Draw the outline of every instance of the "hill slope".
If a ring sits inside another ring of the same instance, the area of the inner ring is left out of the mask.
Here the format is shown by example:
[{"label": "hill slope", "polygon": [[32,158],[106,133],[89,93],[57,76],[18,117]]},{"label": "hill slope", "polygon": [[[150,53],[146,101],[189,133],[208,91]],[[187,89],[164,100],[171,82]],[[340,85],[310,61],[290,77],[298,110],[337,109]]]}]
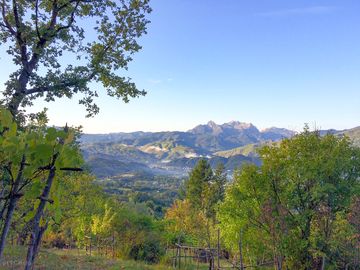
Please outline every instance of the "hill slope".
[{"label": "hill slope", "polygon": [[220,162],[224,164],[226,169],[231,171],[245,163],[260,163],[255,154],[251,154],[257,146],[267,142],[277,141],[292,136],[296,133],[290,130],[273,127],[262,131],[250,123],[245,123],[233,121],[219,125],[211,121],[204,125],[199,125],[186,132],[143,132],[100,134],[84,134],[81,138],[81,145],[85,159],[96,175],[100,178],[112,177],[135,172],[142,172],[147,174],[185,176],[200,158],[207,158],[213,166]]}]

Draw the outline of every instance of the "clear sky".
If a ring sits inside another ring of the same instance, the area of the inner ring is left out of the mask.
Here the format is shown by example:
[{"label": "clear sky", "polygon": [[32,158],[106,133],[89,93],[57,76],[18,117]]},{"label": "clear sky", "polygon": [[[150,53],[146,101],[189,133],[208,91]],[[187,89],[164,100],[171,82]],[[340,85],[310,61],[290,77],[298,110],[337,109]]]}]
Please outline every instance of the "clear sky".
[{"label": "clear sky", "polygon": [[[66,99],[47,104],[38,102],[33,109],[37,110],[45,106],[49,107],[50,124],[62,125],[66,122],[72,125],[84,125],[84,132],[95,133],[142,130],[147,131],[174,130],[187,130],[198,124],[213,120],[219,124],[233,120],[251,122],[260,128],[275,126],[300,130],[305,122],[321,128],[343,129],[360,126],[360,0],[220,0],[152,0],[153,11],[147,35],[141,39],[142,51],[135,55],[127,73],[119,72],[133,78],[139,87],[148,90],[147,96],[133,100],[128,104],[102,95],[97,102],[100,107],[100,114],[90,119],[85,119],[85,109],[74,100],[70,101]],[[0,82],[4,83],[9,67],[2,63],[6,58],[2,54]]]}]

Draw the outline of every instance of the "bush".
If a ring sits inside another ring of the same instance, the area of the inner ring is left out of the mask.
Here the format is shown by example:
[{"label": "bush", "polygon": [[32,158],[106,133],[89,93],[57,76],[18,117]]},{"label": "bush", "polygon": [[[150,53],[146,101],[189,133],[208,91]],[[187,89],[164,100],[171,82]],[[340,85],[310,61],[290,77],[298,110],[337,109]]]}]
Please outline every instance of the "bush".
[{"label": "bush", "polygon": [[159,262],[161,257],[165,254],[165,251],[159,239],[149,238],[150,239],[145,239],[145,241],[144,242],[133,246],[130,251],[129,255],[131,259],[144,261],[150,263],[157,263]]},{"label": "bush", "polygon": [[49,248],[58,248],[62,249],[68,246],[67,245],[65,238],[62,234],[58,234],[50,233],[44,238],[43,245],[44,247]]}]

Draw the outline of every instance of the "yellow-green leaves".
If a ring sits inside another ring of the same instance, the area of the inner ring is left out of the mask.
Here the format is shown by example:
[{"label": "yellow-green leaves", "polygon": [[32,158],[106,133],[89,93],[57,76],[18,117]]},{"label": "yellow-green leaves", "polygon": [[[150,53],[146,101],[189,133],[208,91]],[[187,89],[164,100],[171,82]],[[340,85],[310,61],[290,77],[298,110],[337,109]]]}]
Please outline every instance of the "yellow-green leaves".
[{"label": "yellow-green leaves", "polygon": [[[5,182],[4,192],[10,192],[12,185],[19,176],[22,176],[17,185],[17,193],[21,194],[21,200],[26,201],[28,205],[33,205],[35,210],[39,202],[39,198],[43,191],[50,170],[54,165],[56,170],[55,183],[52,188],[51,200],[53,204],[48,204],[55,220],[59,221],[61,217],[60,202],[60,196],[63,178],[68,172],[61,170],[64,168],[79,168],[83,163],[80,151],[74,143],[75,133],[72,129],[58,129],[53,127],[47,128],[43,127],[31,126],[18,129],[16,124],[13,120],[10,112],[0,108],[0,160],[1,170],[7,173],[10,181]],[[25,220],[33,219],[34,213],[33,209],[26,214]]]},{"label": "yellow-green leaves", "polygon": [[49,128],[46,130],[46,134],[45,137],[48,142],[52,142],[60,135],[58,131],[54,128]]},{"label": "yellow-green leaves", "polygon": [[2,108],[0,108],[0,132],[3,132],[4,128],[9,128],[12,124],[13,122],[11,113],[9,111]]},{"label": "yellow-green leaves", "polygon": [[[261,168],[250,164],[234,175],[234,181],[227,190],[225,200],[218,213],[223,234],[229,246],[237,246],[234,237],[242,228],[244,234],[243,243],[250,248],[245,255],[254,259],[265,256],[271,259],[275,256],[282,259],[286,257],[286,266],[290,269],[309,269],[306,265],[312,265],[324,255],[328,258],[334,258],[346,255],[337,253],[343,245],[352,245],[343,239],[339,242],[333,240],[340,237],[336,232],[337,217],[350,210],[350,202],[355,198],[360,196],[359,190],[360,166],[360,149],[353,147],[347,138],[342,138],[331,135],[320,136],[319,132],[311,132],[306,128],[304,132],[290,139],[286,139],[277,145],[264,147],[259,152],[262,159]],[[272,250],[274,254],[267,254],[265,250]],[[347,223],[344,228],[351,226]],[[330,267],[339,268],[334,265]]]}]

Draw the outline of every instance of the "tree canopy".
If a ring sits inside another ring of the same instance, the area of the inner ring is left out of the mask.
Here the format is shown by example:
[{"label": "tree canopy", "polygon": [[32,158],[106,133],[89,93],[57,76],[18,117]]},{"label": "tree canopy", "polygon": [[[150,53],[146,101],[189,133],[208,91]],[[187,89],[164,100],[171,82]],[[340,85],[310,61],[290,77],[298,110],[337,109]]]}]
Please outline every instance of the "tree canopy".
[{"label": "tree canopy", "polygon": [[311,132],[307,129],[302,133],[291,139],[284,140],[278,145],[264,147],[260,152],[263,163],[261,167],[249,165],[235,175],[234,183],[227,189],[225,200],[221,206],[218,216],[228,246],[236,249],[241,229],[244,233],[245,257],[248,263],[261,257],[275,260],[277,269],[289,268],[294,269],[325,269],[325,264],[338,269],[350,264],[355,257],[356,243],[356,237],[359,233],[358,228],[352,225],[350,217],[354,217],[354,210],[360,194],[359,190],[360,164],[360,152],[346,137],[340,138],[333,135],[320,136],[319,132]]},{"label": "tree canopy", "polygon": [[82,94],[79,103],[85,105],[89,116],[97,113],[99,109],[94,102],[94,98],[98,96],[98,91],[89,86],[90,82],[101,83],[106,90],[108,95],[122,99],[127,103],[131,97],[143,96],[146,92],[138,89],[131,79],[118,74],[117,70],[122,69],[126,70],[133,54],[142,48],[136,40],[146,32],[146,26],[149,22],[146,15],[152,11],[148,4],[149,0],[111,0],[107,1],[99,0],[38,0],[30,1],[16,0],[5,0],[0,3],[0,45],[11,57],[17,69],[10,77],[3,92],[3,101],[15,117],[19,112],[19,107],[31,105],[34,99],[42,98],[46,101],[53,101],[57,98],[67,97],[71,99],[77,92]]},{"label": "tree canopy", "polygon": [[185,181],[185,198],[182,200],[177,200],[173,203],[172,207],[167,210],[165,218],[169,223],[168,230],[169,234],[173,234],[175,238],[183,237],[183,240],[191,243],[211,245],[215,235],[216,219],[216,212],[218,204],[224,199],[225,187],[227,179],[223,164],[219,163],[214,171],[206,159],[200,159],[193,169],[189,174],[189,178]]}]

